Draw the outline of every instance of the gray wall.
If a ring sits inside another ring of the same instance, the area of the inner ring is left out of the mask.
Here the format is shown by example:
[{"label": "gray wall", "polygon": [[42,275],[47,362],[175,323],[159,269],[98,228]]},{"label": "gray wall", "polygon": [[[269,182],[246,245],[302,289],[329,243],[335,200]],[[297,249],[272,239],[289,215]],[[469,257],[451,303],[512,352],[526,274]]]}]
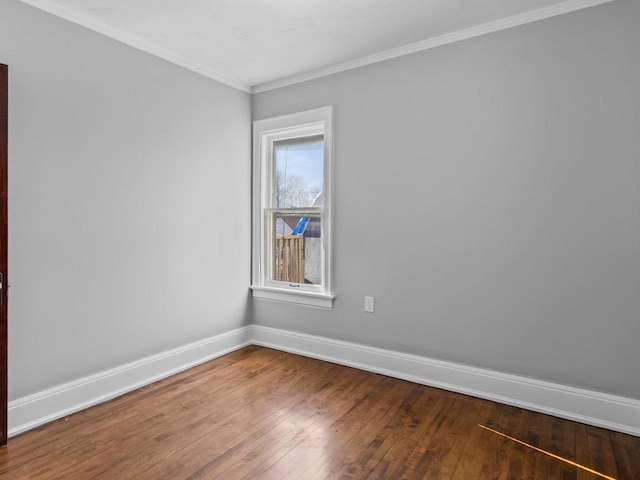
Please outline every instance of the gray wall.
[{"label": "gray wall", "polygon": [[[11,277],[9,381],[11,399],[234,328],[250,322],[414,353],[640,398],[640,175],[640,2],[624,0],[254,96],[251,106],[249,96],[13,0],[0,1],[0,62],[10,64],[10,261]],[[246,302],[249,279],[250,108],[257,119],[334,104],[336,123],[336,302],[330,311],[263,301]],[[363,313],[363,295],[376,296],[376,313]]]},{"label": "gray wall", "polygon": [[[255,300],[253,323],[454,361],[640,399],[640,128],[640,1],[619,1],[253,96],[254,120],[329,105],[335,106],[335,281],[337,297],[332,311]],[[376,313],[363,313],[363,296],[376,296]]]},{"label": "gray wall", "polygon": [[13,0],[0,1],[0,62],[10,64],[10,179],[10,241],[9,394],[11,399],[244,325],[249,321],[247,290],[250,268],[250,96]]}]

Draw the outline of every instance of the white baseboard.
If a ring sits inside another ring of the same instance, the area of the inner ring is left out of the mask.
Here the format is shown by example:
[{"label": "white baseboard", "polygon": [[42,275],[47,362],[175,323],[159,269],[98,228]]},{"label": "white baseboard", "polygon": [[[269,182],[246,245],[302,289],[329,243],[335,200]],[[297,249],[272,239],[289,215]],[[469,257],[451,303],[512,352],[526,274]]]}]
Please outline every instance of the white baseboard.
[{"label": "white baseboard", "polygon": [[353,367],[451,391],[457,392],[567,419],[633,435],[640,436],[640,401],[632,399],[485,369],[341,341],[254,325],[252,339],[253,344],[272,348]]},{"label": "white baseboard", "polygon": [[252,327],[247,326],[137,361],[67,383],[9,402],[8,409],[8,437],[14,436],[36,427],[116,397],[174,374],[251,344]]},{"label": "white baseboard", "polygon": [[480,368],[315,336],[255,325],[241,328],[49,389],[9,402],[8,415],[10,437],[100,403],[251,344],[273,348],[381,374],[515,406],[633,435],[640,436],[640,401],[622,397]]}]

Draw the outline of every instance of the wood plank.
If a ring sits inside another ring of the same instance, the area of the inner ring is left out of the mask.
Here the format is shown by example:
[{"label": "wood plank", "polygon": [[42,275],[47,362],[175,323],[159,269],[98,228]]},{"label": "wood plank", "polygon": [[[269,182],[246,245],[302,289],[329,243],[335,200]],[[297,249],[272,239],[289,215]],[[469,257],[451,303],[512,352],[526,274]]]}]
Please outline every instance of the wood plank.
[{"label": "wood plank", "polygon": [[619,479],[625,479],[640,478],[640,447],[636,441],[636,437],[620,435],[615,432],[609,432],[609,441],[614,454],[616,467]]},{"label": "wood plank", "polygon": [[599,429],[516,408],[253,345],[82,412],[11,439],[5,449],[0,450],[0,477],[14,480],[87,479],[147,480],[160,478],[205,479],[215,478],[236,479],[318,480],[333,479],[531,479],[593,480],[599,478],[478,426],[482,424],[535,447],[575,460],[620,480],[640,479],[640,438]]}]

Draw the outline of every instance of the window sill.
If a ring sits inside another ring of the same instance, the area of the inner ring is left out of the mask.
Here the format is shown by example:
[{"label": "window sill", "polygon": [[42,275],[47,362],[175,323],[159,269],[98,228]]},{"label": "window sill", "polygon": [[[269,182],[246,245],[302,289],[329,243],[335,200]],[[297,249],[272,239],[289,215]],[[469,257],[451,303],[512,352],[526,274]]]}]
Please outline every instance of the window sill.
[{"label": "window sill", "polygon": [[329,295],[310,292],[298,291],[293,291],[271,287],[257,286],[251,286],[252,294],[253,298],[269,300],[290,303],[328,309],[332,308],[334,295]]}]

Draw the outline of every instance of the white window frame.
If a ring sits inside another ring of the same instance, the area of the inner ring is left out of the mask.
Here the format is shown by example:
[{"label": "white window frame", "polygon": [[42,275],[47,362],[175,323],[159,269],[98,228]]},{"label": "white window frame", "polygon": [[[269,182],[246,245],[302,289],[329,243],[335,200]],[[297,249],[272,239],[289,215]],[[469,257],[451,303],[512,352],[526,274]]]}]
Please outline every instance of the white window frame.
[{"label": "white window frame", "polygon": [[[325,308],[331,308],[334,298],[332,286],[332,228],[333,206],[333,155],[332,106],[307,111],[253,122],[253,214],[252,237],[253,248],[252,267],[252,290],[254,298],[272,300]],[[294,211],[297,209],[273,209],[271,203],[273,183],[273,143],[282,140],[317,135],[322,134],[324,138],[323,205],[321,209],[309,207],[300,211],[322,211],[322,285],[317,285],[272,281],[269,277],[271,255],[268,250],[270,243],[270,224],[267,217],[275,211]]]}]

